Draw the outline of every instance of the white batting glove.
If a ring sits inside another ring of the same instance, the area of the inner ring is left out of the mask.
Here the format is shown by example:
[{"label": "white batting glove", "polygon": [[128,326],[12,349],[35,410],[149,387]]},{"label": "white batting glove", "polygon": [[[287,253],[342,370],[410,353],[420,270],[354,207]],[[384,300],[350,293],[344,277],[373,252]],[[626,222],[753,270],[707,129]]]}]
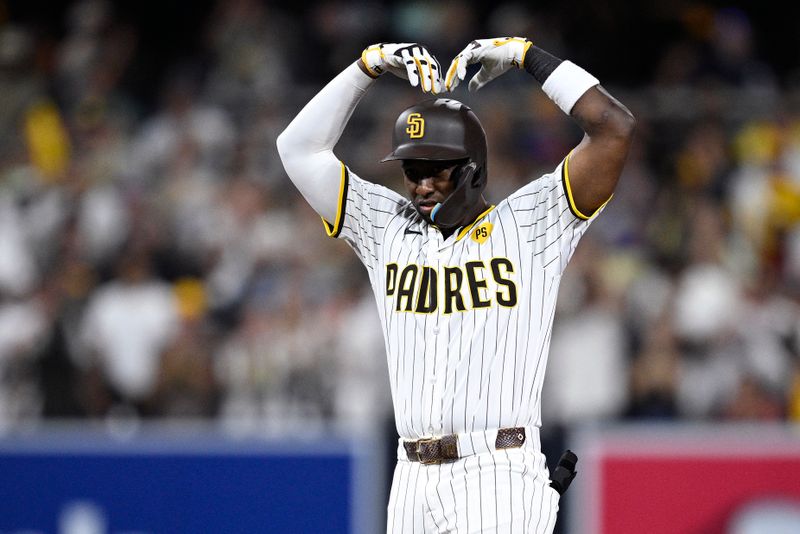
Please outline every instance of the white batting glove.
[{"label": "white batting glove", "polygon": [[409,80],[410,84],[414,87],[420,86],[423,92],[437,94],[442,92],[443,83],[441,66],[436,58],[429,53],[425,47],[416,43],[380,43],[369,46],[362,52],[361,59],[363,65],[373,77],[378,77],[387,71],[401,78]]},{"label": "white batting glove", "polygon": [[473,40],[465,49],[454,58],[447,72],[445,80],[445,87],[448,92],[456,88],[459,83],[465,79],[467,72],[467,66],[476,63],[481,63],[482,67],[476,75],[470,80],[469,91],[475,91],[481,88],[489,82],[513,67],[522,69],[525,55],[533,43],[527,39],[519,37],[502,37],[490,39]]}]

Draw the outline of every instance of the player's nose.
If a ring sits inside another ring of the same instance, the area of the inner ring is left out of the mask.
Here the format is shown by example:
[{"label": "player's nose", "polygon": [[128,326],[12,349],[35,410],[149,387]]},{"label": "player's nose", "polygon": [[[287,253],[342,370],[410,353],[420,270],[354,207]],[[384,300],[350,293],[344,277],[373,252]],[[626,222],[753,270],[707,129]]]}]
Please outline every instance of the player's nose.
[{"label": "player's nose", "polygon": [[417,182],[416,187],[416,191],[417,195],[422,196],[429,194],[434,191],[434,181],[433,177],[423,177]]}]

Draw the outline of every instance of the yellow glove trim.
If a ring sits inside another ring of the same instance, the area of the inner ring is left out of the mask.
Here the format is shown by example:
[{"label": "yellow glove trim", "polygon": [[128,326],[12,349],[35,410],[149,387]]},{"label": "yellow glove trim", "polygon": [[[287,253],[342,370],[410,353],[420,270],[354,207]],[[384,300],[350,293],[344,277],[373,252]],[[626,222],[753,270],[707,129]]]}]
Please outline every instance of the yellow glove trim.
[{"label": "yellow glove trim", "polygon": [[371,69],[368,62],[366,58],[366,54],[371,51],[376,50],[379,52],[381,58],[385,58],[385,57],[379,45],[373,45],[363,50],[361,56],[361,61],[363,65],[368,72],[370,76],[374,78],[379,78],[380,74]]},{"label": "yellow glove trim", "polygon": [[420,87],[424,92],[428,92],[425,88],[424,82],[423,69],[421,63],[417,57],[412,57],[412,58],[416,65],[417,71]]},{"label": "yellow glove trim", "polygon": [[519,62],[512,60],[512,64],[518,68],[522,69],[524,65],[524,59],[526,54],[533,42],[525,38],[513,37],[509,38],[497,39],[493,41],[493,45],[496,47],[502,46],[514,42],[519,42],[525,44],[524,49],[521,58]]},{"label": "yellow glove trim", "polygon": [[524,67],[524,63],[526,55],[531,46],[533,46],[533,42],[528,40],[525,46],[518,68],[523,69]]},{"label": "yellow glove trim", "polygon": [[431,92],[431,93],[435,95],[439,93],[436,92],[435,84],[435,81],[433,65],[431,62],[429,70],[430,74]]},{"label": "yellow glove trim", "polygon": [[452,81],[457,72],[457,67],[459,62],[460,56],[459,54],[454,60],[449,68],[446,76],[445,87],[448,92],[451,87]]},{"label": "yellow glove trim", "polygon": [[508,38],[498,39],[493,41],[494,46],[498,47],[513,42],[522,42],[520,43],[531,42],[524,38],[513,37]]}]

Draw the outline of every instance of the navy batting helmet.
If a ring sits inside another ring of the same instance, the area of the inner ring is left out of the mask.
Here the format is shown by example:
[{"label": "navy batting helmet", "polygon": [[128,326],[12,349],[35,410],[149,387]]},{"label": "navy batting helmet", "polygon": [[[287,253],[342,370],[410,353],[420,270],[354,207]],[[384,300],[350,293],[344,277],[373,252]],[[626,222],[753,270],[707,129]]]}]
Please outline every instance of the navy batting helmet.
[{"label": "navy batting helmet", "polygon": [[464,160],[466,161],[450,175],[457,181],[453,193],[431,213],[431,218],[436,224],[447,227],[461,223],[464,216],[479,200],[487,182],[487,145],[485,132],[477,117],[469,107],[456,100],[440,98],[423,102],[407,109],[398,116],[393,133],[393,151],[381,161],[400,160],[418,160],[441,161]]}]

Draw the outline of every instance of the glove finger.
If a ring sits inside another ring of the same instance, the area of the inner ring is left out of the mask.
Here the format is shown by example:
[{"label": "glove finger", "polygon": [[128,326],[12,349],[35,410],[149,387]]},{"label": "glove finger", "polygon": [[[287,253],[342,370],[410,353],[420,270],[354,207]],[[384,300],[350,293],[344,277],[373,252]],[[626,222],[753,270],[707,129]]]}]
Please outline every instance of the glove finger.
[{"label": "glove finger", "polygon": [[430,68],[429,62],[425,58],[415,54],[413,58],[419,80],[419,86],[424,93],[430,92],[431,88],[431,84],[429,72]]},{"label": "glove finger", "polygon": [[421,83],[420,84],[422,90],[426,93],[433,92],[434,88],[432,74],[433,76],[433,63],[429,53],[423,46],[415,50],[415,59]]},{"label": "glove finger", "polygon": [[445,77],[445,88],[447,91],[451,91],[455,89],[458,85],[462,78],[458,74],[458,67],[461,60],[461,55],[454,57],[448,69],[447,73]]},{"label": "glove finger", "polygon": [[419,85],[419,75],[417,69],[417,65],[414,59],[408,51],[404,50],[402,53],[402,57],[403,61],[408,77],[411,86],[416,87]]},{"label": "glove finger", "polygon": [[443,74],[440,62],[438,60],[435,56],[428,54],[431,62],[432,75],[433,83],[433,94],[438,94],[443,92],[444,88]]},{"label": "glove finger", "polygon": [[467,65],[468,65],[474,62],[477,56],[482,50],[482,45],[477,41],[472,41],[457,55],[462,58],[465,69]]},{"label": "glove finger", "polygon": [[479,61],[476,56],[475,52],[470,50],[462,55],[458,67],[458,77],[463,81],[465,80],[467,73],[467,67]]},{"label": "glove finger", "polygon": [[435,57],[431,56],[429,52],[425,49],[423,49],[423,56],[428,64],[428,74],[430,82],[430,90],[432,94],[437,94],[441,92],[442,88],[441,71],[441,67],[438,61]]},{"label": "glove finger", "polygon": [[451,77],[450,90],[454,89],[460,82],[465,80],[467,73],[467,66],[475,62],[474,55],[472,52],[467,52],[456,57],[450,67],[453,71],[454,75]]},{"label": "glove finger", "polygon": [[445,86],[449,90],[453,90],[464,78],[466,71],[467,62],[470,56],[470,51],[472,47],[472,42],[470,45],[466,46],[459,54],[454,57],[447,72]]},{"label": "glove finger", "polygon": [[469,91],[477,91],[488,83],[492,80],[497,77],[498,73],[484,65],[475,76],[470,80],[469,87]]}]

